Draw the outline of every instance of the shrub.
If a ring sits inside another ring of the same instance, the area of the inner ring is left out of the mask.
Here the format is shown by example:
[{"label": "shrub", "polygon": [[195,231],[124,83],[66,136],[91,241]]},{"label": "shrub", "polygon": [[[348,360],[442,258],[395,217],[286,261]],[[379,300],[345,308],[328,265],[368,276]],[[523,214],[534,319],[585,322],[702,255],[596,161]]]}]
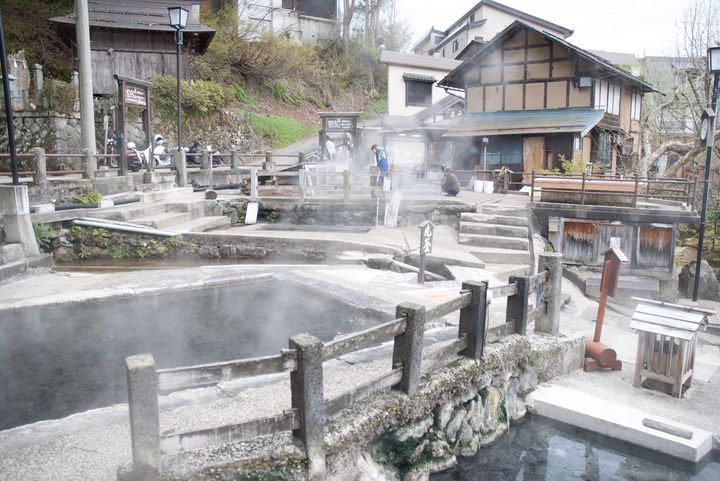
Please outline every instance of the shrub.
[{"label": "shrub", "polygon": [[46,110],[66,114],[73,113],[76,100],[76,87],[71,83],[49,78],[44,84],[39,101],[40,107]]},{"label": "shrub", "polygon": [[[215,81],[207,80],[199,80],[192,83],[181,81],[182,96],[181,100],[183,113],[191,117],[203,117],[214,111],[224,108],[228,102],[229,98],[223,86]],[[177,117],[177,81],[175,77],[167,75],[163,75],[153,78],[152,102],[154,107],[164,119],[172,119]]]},{"label": "shrub", "polygon": [[234,95],[235,99],[249,106],[253,107],[257,105],[257,97],[248,93],[243,85],[235,83],[236,84],[232,84],[232,91]]},{"label": "shrub", "polygon": [[37,244],[40,251],[46,253],[50,252],[50,247],[52,243],[52,238],[55,234],[54,228],[49,224],[34,224],[33,228]]},{"label": "shrub", "polygon": [[73,202],[80,204],[94,204],[99,203],[102,199],[102,195],[98,192],[93,192],[83,196],[78,196],[73,198]]}]

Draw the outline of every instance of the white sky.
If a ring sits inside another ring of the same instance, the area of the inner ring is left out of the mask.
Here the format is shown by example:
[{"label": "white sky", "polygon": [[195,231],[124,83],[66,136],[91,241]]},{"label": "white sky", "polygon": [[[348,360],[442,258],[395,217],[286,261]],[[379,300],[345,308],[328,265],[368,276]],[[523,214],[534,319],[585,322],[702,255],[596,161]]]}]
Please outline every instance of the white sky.
[{"label": "white sky", "polygon": [[[633,53],[638,56],[651,55],[672,55],[675,51],[676,33],[680,28],[684,7],[691,0],[496,0],[503,4],[570,29],[575,32],[566,40],[583,49]],[[437,29],[444,30],[476,4],[480,0],[397,0],[398,10],[414,29],[413,44],[433,26]]]}]

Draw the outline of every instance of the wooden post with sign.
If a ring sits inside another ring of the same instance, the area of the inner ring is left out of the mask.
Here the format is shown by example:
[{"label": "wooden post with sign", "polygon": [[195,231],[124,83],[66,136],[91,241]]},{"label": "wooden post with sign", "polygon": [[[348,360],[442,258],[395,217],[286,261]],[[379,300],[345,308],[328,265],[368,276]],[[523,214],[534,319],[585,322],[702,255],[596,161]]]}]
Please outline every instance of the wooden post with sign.
[{"label": "wooden post with sign", "polygon": [[426,255],[432,253],[433,232],[434,224],[427,220],[420,224],[421,235],[420,246],[419,260],[418,283],[424,283],[425,277]]},{"label": "wooden post with sign", "polygon": [[337,147],[343,145],[347,148],[352,150],[354,146],[359,145],[357,122],[361,112],[318,112],[322,122],[322,129],[319,133],[320,157],[322,159],[326,141],[326,136],[329,136]]},{"label": "wooden post with sign", "polygon": [[120,175],[127,175],[128,166],[127,165],[126,148],[127,144],[126,123],[128,107],[131,106],[142,108],[142,115],[143,129],[145,133],[145,148],[150,148],[147,163],[148,172],[154,171],[154,165],[152,152],[151,135],[152,130],[151,123],[152,116],[151,105],[149,101],[151,92],[151,84],[141,80],[123,77],[116,74],[113,76],[117,82],[118,86],[117,123],[115,127],[118,133],[119,149],[121,156],[119,164],[120,166]]}]

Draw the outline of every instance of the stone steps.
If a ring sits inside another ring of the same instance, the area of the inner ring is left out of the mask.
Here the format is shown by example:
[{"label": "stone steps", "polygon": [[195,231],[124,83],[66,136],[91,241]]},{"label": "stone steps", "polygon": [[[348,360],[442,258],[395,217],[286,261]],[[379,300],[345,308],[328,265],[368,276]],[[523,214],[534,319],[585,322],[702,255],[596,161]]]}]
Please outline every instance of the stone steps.
[{"label": "stone steps", "polygon": [[528,222],[526,217],[518,216],[511,216],[498,214],[474,213],[469,213],[463,212],[461,214],[460,221],[461,225],[465,222],[471,222],[515,226],[527,226]]},{"label": "stone steps", "polygon": [[528,228],[524,226],[518,226],[502,225],[490,223],[470,222],[460,222],[460,234],[478,234],[496,236],[514,237],[526,239],[528,238]]},{"label": "stone steps", "polygon": [[203,232],[219,228],[230,227],[231,223],[231,219],[227,216],[224,216],[211,216],[196,218],[183,223],[177,224],[172,226],[167,230],[180,233],[199,232]]},{"label": "stone steps", "polygon": [[459,244],[472,245],[482,247],[496,248],[510,250],[521,250],[527,252],[529,248],[529,242],[527,238],[510,237],[494,235],[476,234],[466,234],[460,233],[458,240]]},{"label": "stone steps", "polygon": [[529,252],[520,250],[496,248],[479,248],[472,251],[471,253],[476,257],[487,264],[503,264],[520,265],[529,266],[531,259]]},{"label": "stone steps", "polygon": [[163,229],[187,222],[192,220],[187,212],[165,212],[156,214],[132,219],[129,222],[159,229]]},{"label": "stone steps", "polygon": [[527,211],[525,207],[509,206],[504,206],[500,204],[482,204],[477,206],[478,212],[483,214],[498,215],[527,218]]}]

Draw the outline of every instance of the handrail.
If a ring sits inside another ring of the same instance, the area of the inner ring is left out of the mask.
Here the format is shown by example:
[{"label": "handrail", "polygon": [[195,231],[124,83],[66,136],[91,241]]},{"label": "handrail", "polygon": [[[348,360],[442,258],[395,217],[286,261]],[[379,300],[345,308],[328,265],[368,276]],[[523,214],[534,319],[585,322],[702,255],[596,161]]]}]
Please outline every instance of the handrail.
[{"label": "handrail", "polygon": [[342,356],[342,355],[362,349],[370,345],[398,335],[404,333],[406,329],[407,323],[406,318],[400,318],[391,321],[330,342],[324,344],[323,349],[323,359],[324,361]]}]

